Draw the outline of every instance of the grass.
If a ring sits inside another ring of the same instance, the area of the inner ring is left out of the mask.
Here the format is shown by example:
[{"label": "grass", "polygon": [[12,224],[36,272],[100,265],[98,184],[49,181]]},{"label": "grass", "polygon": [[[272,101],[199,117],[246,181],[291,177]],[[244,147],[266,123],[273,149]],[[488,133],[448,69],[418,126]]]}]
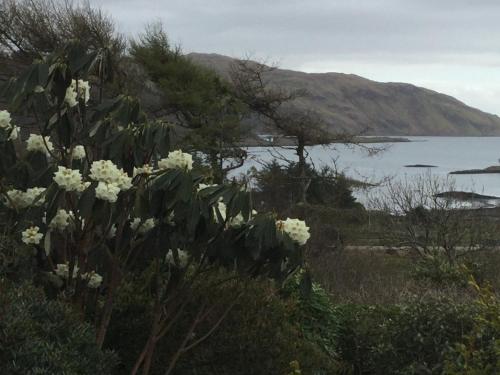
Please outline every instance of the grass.
[{"label": "grass", "polygon": [[[411,298],[420,297],[434,297],[445,296],[460,302],[468,301],[473,295],[467,287],[453,283],[436,283],[429,280],[422,280],[415,277],[414,268],[418,259],[408,253],[394,252],[388,252],[378,249],[374,250],[366,249],[351,249],[311,255],[308,260],[315,279],[324,287],[331,296],[333,303],[387,304],[402,303]],[[475,255],[474,261],[478,264],[481,282],[491,284],[495,290],[500,291],[500,281],[498,277],[498,270],[500,266],[500,252],[496,251]]]}]

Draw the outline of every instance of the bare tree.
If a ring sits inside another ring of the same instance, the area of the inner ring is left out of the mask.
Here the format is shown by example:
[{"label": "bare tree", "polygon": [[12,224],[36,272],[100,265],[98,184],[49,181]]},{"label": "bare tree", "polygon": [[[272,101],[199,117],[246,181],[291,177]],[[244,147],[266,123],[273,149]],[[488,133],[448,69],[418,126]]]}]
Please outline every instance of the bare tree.
[{"label": "bare tree", "polygon": [[230,75],[236,95],[251,111],[272,128],[280,130],[284,135],[293,137],[294,143],[293,148],[298,158],[298,177],[301,187],[301,202],[306,203],[307,190],[310,184],[310,179],[306,174],[307,151],[305,146],[312,145],[325,145],[335,142],[349,143],[354,141],[353,137],[347,134],[341,133],[336,134],[329,130],[320,115],[314,111],[301,109],[297,102],[308,95],[307,91],[302,89],[292,90],[286,90],[271,83],[269,79],[270,73],[277,68],[247,59],[237,61],[232,67]]},{"label": "bare tree", "polygon": [[407,248],[421,257],[444,255],[450,265],[455,264],[458,258],[473,251],[489,250],[491,242],[489,238],[493,232],[489,224],[484,218],[479,210],[471,209],[467,202],[459,201],[448,197],[448,192],[455,192],[455,184],[453,180],[440,178],[429,175],[423,175],[410,179],[388,183],[385,191],[381,191],[377,196],[372,198],[370,204],[371,208],[385,213],[383,220],[388,229],[384,231],[385,241],[390,246]]}]

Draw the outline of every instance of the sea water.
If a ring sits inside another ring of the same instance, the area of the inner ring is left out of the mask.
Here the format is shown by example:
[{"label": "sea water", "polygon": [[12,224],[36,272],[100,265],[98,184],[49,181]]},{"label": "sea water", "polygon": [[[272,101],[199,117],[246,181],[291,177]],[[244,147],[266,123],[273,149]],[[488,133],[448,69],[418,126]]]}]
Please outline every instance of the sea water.
[{"label": "sea water", "polygon": [[[362,203],[366,203],[368,196],[372,196],[383,190],[389,181],[405,180],[410,181],[421,176],[431,176],[443,179],[451,178],[454,182],[454,190],[473,192],[484,195],[500,197],[500,173],[495,174],[448,175],[452,171],[472,169],[480,169],[495,165],[500,165],[500,137],[406,137],[412,142],[362,144],[358,146],[335,144],[327,146],[313,146],[307,148],[310,160],[317,168],[327,165],[335,168],[349,177],[366,182],[380,185],[376,188],[355,190],[355,194]],[[246,173],[252,166],[260,168],[263,162],[267,162],[275,158],[282,164],[281,158],[297,161],[294,149],[259,147],[252,147],[247,149],[249,156],[247,163],[232,174]],[[432,168],[409,168],[404,166],[417,164],[436,166]],[[373,155],[374,150],[383,150]],[[495,203],[500,206],[500,200]]]}]

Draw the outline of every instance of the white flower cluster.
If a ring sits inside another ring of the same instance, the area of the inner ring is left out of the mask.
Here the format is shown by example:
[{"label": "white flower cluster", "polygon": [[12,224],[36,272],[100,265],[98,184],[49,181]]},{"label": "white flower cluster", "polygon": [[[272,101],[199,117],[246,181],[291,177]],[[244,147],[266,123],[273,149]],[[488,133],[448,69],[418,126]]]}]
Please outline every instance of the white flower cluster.
[{"label": "white flower cluster", "polygon": [[115,224],[113,224],[110,228],[106,236],[107,239],[111,239],[115,237],[116,236],[117,228]]},{"label": "white flower cluster", "polygon": [[86,183],[82,181],[82,176],[79,170],[74,169],[70,169],[63,166],[59,166],[57,171],[54,176],[54,181],[63,189],[67,191],[74,191],[81,192],[87,188],[91,183]]},{"label": "white flower cluster", "polygon": [[[227,225],[230,227],[236,228],[239,227],[245,223],[246,221],[241,212],[235,216],[229,219]],[[221,201],[219,201],[217,207],[220,213],[223,220],[226,220],[227,214],[227,206]],[[218,222],[218,218],[215,207],[213,207],[215,220]],[[257,214],[257,210],[252,210],[250,217],[251,217]]]},{"label": "white flower cluster", "polygon": [[29,228],[22,232],[22,241],[26,244],[35,244],[35,245],[39,244],[43,236],[39,231],[40,228],[37,226],[33,226]]},{"label": "white flower cluster", "polygon": [[114,163],[108,160],[93,161],[90,171],[90,178],[98,182],[98,186],[96,188],[96,197],[113,203],[117,200],[119,192],[127,190],[132,187],[132,178],[129,177],[123,169],[119,169]]},{"label": "white flower cluster", "polygon": [[31,206],[41,206],[44,202],[44,197],[40,197],[45,191],[47,189],[40,187],[34,187],[28,189],[24,192],[20,190],[14,189],[8,191],[7,194],[8,198],[6,204],[11,208],[25,208]]},{"label": "white flower cluster", "polygon": [[[225,204],[221,201],[219,201],[217,207],[219,212],[221,216],[224,221],[226,220],[226,214],[227,208]],[[215,206],[214,208],[213,206],[214,216],[216,221],[218,222],[218,217]]]},{"label": "white flower cluster", "polygon": [[176,227],[175,218],[175,213],[172,211],[168,216],[166,220],[166,223],[170,226]]},{"label": "white flower cluster", "polygon": [[30,134],[28,139],[26,140],[27,146],[26,145],[27,151],[36,152],[42,152],[49,156],[51,151],[53,151],[54,148],[49,136],[44,137],[40,135],[36,134]]},{"label": "white flower cluster", "polygon": [[[246,221],[241,212],[230,220],[229,219],[229,223],[228,223],[230,227],[234,227],[236,228],[242,226]],[[257,214],[257,212],[256,210],[252,210],[250,217],[251,218]]]},{"label": "white flower cluster", "polygon": [[166,255],[165,260],[167,264],[174,265],[180,268],[184,268],[188,263],[189,259],[189,255],[186,251],[179,249],[177,249],[177,260],[175,259],[174,254],[172,249],[169,249]]},{"label": "white flower cluster", "polygon": [[138,232],[140,234],[144,234],[153,229],[156,224],[155,219],[153,218],[145,219],[147,220],[143,221],[142,222],[140,218],[135,218],[131,221],[130,225],[131,229]]},{"label": "white flower cluster", "polygon": [[[80,275],[81,279],[85,280],[89,288],[95,289],[99,287],[103,281],[103,277],[94,271],[89,271],[91,272],[84,273]],[[68,279],[70,272],[70,268],[68,263],[63,263],[61,264],[57,264],[54,273],[58,276],[63,279]],[[73,268],[72,278],[76,278],[78,275],[79,267],[75,264]]]},{"label": "white flower cluster", "polygon": [[58,229],[56,230],[62,231],[67,228],[70,224],[73,219],[74,221],[74,215],[72,211],[67,211],[63,209],[59,209],[56,214],[51,221],[49,225],[49,228],[54,229]]},{"label": "white flower cluster", "polygon": [[108,183],[100,181],[96,187],[95,189],[96,197],[96,198],[107,201],[113,203],[117,201],[120,190],[116,183]]},{"label": "white flower cluster", "polygon": [[277,229],[284,232],[289,235],[292,240],[300,245],[304,245],[310,237],[309,229],[304,221],[297,219],[292,219],[288,218],[285,220],[278,220],[276,223]]},{"label": "white flower cluster", "polygon": [[1,110],[3,111],[0,111],[0,128],[7,128],[11,126],[11,116],[9,112],[5,110]]},{"label": "white flower cluster", "polygon": [[[58,276],[64,279],[65,279],[69,278],[70,268],[67,262],[62,264],[57,264],[54,273]],[[72,278],[76,278],[77,275],[79,270],[78,266],[75,264],[73,268]]]},{"label": "white flower cluster", "polygon": [[169,153],[167,157],[162,159],[158,162],[158,167],[163,170],[168,169],[174,169],[176,168],[188,170],[188,171],[192,169],[193,162],[191,154],[184,153],[180,150],[176,150]]},{"label": "white flower cluster", "polygon": [[85,150],[84,146],[80,145],[78,145],[73,148],[72,155],[73,159],[80,160],[84,159],[86,156]]},{"label": "white flower cluster", "polygon": [[208,184],[200,183],[198,186],[197,191],[198,193],[203,190],[208,188],[218,186],[217,184]]},{"label": "white flower cluster", "polygon": [[0,128],[1,128],[9,132],[10,132],[9,138],[7,139],[12,140],[16,140],[18,137],[18,133],[19,135],[20,128],[11,124],[11,116],[9,112],[5,110],[1,110],[3,111],[0,111]]},{"label": "white flower cluster", "polygon": [[141,167],[134,167],[133,173],[133,177],[135,177],[138,175],[142,174],[149,175],[153,173],[154,171],[152,166],[148,164],[145,164]]},{"label": "white flower cluster", "polygon": [[65,101],[69,107],[75,107],[78,103],[78,99],[81,97],[86,105],[89,100],[90,96],[90,86],[87,81],[79,80],[77,81],[73,79],[69,87],[67,88],[65,96]]},{"label": "white flower cluster", "polygon": [[82,274],[82,278],[87,281],[87,285],[89,288],[96,289],[102,284],[103,278],[103,277],[94,271],[93,271]]}]

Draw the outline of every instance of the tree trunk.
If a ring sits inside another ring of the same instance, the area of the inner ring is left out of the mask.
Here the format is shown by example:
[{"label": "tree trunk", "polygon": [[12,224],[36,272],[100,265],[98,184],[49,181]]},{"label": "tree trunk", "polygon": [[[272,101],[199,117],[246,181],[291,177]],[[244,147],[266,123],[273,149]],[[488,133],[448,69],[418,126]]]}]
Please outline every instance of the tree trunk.
[{"label": "tree trunk", "polygon": [[118,287],[119,281],[119,276],[117,267],[113,260],[111,275],[111,279],[107,296],[102,315],[99,328],[96,337],[96,342],[98,347],[102,348],[111,318],[114,302],[116,288]]},{"label": "tree trunk", "polygon": [[299,159],[298,164],[298,175],[300,183],[299,182],[300,190],[300,194],[299,203],[307,203],[307,191],[309,186],[309,182],[307,178],[306,169],[305,145],[305,141],[303,135],[299,135],[297,138],[297,144],[296,153]]}]

